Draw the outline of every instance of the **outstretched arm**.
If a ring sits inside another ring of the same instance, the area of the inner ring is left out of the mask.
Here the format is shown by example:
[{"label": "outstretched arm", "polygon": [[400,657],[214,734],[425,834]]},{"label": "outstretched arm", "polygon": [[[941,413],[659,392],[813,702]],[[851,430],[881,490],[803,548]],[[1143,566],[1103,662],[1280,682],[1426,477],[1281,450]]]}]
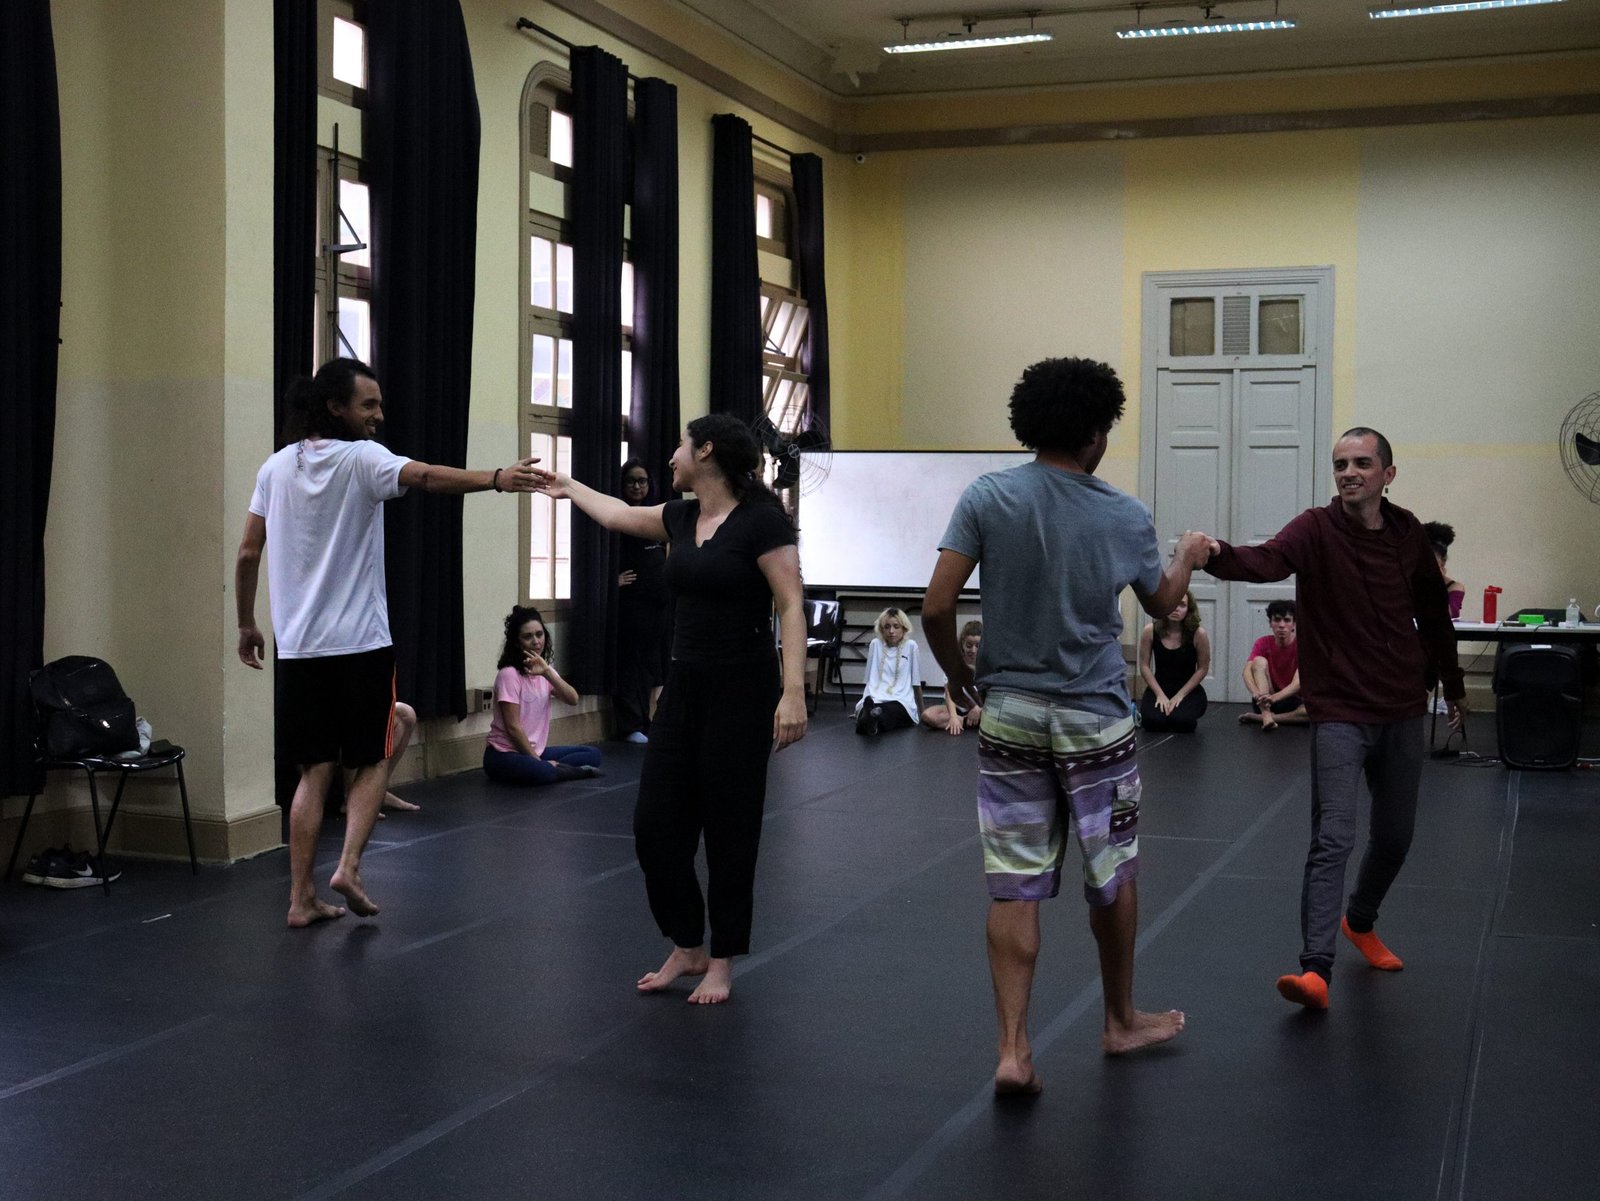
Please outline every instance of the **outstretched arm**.
[{"label": "outstretched arm", "polygon": [[575,480],[565,473],[534,469],[535,482],[532,490],[545,494],[556,500],[568,499],[589,517],[607,529],[640,538],[664,540],[669,537],[664,522],[664,505],[648,506],[631,506],[619,498],[609,496]]},{"label": "outstretched arm", "polygon": [[1144,611],[1153,618],[1165,618],[1186,595],[1193,569],[1204,564],[1210,556],[1213,542],[1206,534],[1187,530],[1182,536],[1175,547],[1173,556],[1163,574],[1162,582],[1155,591],[1147,596],[1134,589]]},{"label": "outstretched arm", "polygon": [[535,470],[532,465],[539,460],[529,457],[507,467],[481,471],[468,470],[411,460],[402,467],[398,483],[407,488],[415,487],[428,492],[456,495],[485,491],[528,492],[535,490]]}]

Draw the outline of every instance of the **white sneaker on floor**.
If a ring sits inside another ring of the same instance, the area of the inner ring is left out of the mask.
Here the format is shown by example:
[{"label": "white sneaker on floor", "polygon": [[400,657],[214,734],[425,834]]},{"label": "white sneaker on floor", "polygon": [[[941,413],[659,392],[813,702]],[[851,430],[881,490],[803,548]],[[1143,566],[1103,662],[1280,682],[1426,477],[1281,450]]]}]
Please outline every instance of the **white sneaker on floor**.
[{"label": "white sneaker on floor", "polygon": [[638,745],[648,744],[649,740],[647,735],[641,731],[634,731],[625,736],[624,741]]}]

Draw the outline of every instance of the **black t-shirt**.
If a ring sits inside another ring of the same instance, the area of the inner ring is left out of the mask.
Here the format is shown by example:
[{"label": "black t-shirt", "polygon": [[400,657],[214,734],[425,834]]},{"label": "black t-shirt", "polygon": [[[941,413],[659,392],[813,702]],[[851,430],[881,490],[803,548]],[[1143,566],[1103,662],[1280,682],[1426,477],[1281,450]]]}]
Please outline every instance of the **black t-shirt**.
[{"label": "black t-shirt", "polygon": [[758,502],[737,504],[703,546],[696,546],[695,531],[700,511],[699,500],[676,500],[665,503],[663,517],[671,545],[666,568],[667,582],[676,604],[673,658],[693,662],[722,662],[769,658],[775,654],[771,622],[773,597],[757,560],[768,551],[797,542],[793,527],[779,506]]},{"label": "black t-shirt", "polygon": [[619,597],[624,607],[655,610],[666,604],[666,588],[664,572],[667,555],[665,542],[619,535],[619,571],[633,570],[636,574],[635,582],[619,589]]}]

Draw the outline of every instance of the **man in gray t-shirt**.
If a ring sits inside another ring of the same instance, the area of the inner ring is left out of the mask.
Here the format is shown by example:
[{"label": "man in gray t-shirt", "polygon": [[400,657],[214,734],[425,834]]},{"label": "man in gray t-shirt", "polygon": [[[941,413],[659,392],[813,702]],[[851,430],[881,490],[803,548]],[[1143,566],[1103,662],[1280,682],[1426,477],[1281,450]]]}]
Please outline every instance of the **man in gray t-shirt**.
[{"label": "man in gray t-shirt", "polygon": [[[989,891],[988,944],[1000,1029],[997,1095],[1033,1095],[1042,1087],[1032,1064],[1026,1017],[1039,944],[1038,901],[1058,893],[1069,822],[1080,840],[1092,929],[1100,949],[1105,1013],[1102,1046],[1113,1055],[1172,1039],[1184,1026],[1182,1012],[1141,1013],[1132,1004],[1133,951],[1137,924],[1137,820],[1140,789],[1121,641],[1120,593],[1131,585],[1146,613],[1164,617],[1187,591],[1191,570],[1209,554],[1205,535],[1185,534],[1165,572],[1151,515],[1142,504],[1094,476],[1124,405],[1123,386],[1109,365],[1082,359],[1050,359],[1029,367],[1011,395],[1011,426],[1021,443],[1038,453],[1033,463],[983,476],[965,490],[949,523],[923,607],[923,633],[949,681],[953,698],[983,705],[979,744],[978,807]],[[957,597],[980,562],[985,634],[975,674],[960,657],[955,624]]]}]

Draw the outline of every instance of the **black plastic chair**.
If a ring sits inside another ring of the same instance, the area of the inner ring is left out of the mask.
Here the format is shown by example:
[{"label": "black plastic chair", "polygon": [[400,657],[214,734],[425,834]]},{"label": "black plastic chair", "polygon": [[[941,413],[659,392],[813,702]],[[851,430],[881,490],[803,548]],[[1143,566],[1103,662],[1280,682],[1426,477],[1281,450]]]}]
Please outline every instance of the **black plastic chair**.
[{"label": "black plastic chair", "polygon": [[814,713],[820,701],[820,696],[831,680],[838,685],[842,705],[848,706],[840,668],[840,653],[842,638],[840,603],[836,600],[806,599],[804,603],[807,629],[807,658],[818,660],[818,675],[817,686],[812,697],[810,712]]},{"label": "black plastic chair", "polygon": [[[129,776],[170,767],[175,769],[180,793],[187,844],[192,873],[198,874],[198,867],[182,761],[187,756],[184,748],[168,744],[162,749],[131,759],[90,755],[58,757],[37,753],[36,765],[41,772],[56,770],[83,770],[88,779],[103,889],[109,895],[111,874],[105,864],[105,848]],[[110,772],[119,774],[118,784],[105,825],[101,826],[97,774]],[[3,879],[9,881],[21,848],[33,806],[42,788],[36,786],[29,796]]]}]

